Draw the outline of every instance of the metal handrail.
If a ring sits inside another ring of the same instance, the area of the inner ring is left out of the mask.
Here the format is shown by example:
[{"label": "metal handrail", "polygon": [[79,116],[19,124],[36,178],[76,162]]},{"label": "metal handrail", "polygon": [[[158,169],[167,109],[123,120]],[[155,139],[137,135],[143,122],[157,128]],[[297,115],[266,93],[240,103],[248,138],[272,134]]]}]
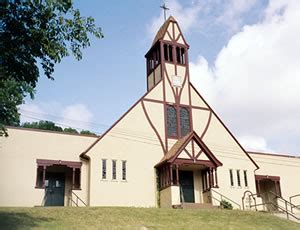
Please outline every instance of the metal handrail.
[{"label": "metal handrail", "polygon": [[293,215],[293,212],[290,212],[288,208],[288,204],[291,207],[296,206],[290,202],[286,200],[282,197],[271,191],[267,192],[258,194],[252,194],[248,196],[254,198],[254,196],[256,196],[264,194],[271,194],[275,196],[276,197],[272,200],[279,198],[278,199],[285,203],[285,207],[281,207],[279,204],[275,204],[272,202],[271,201],[259,204],[257,204],[255,200],[254,205],[250,205],[250,209],[252,207],[255,207],[256,212],[257,210],[257,206],[263,206],[269,204],[270,204],[278,209],[282,211],[287,214],[287,218],[288,220],[290,215],[291,216],[298,220],[300,220],[297,216]]},{"label": "metal handrail", "polygon": [[211,198],[216,200],[220,202],[224,199],[222,198],[224,198],[229,201],[233,203],[238,206],[239,209],[241,209],[241,205],[238,203],[229,198],[218,192],[212,189],[210,189],[211,191],[217,193],[219,196],[220,194],[221,200],[221,201],[214,197],[213,198],[213,194],[211,194]]},{"label": "metal handrail", "polygon": [[[299,196],[300,198],[300,194],[296,194],[294,195],[289,197],[290,204],[291,202],[292,204],[292,198],[298,197]],[[293,214],[293,208],[295,208],[300,209],[300,205],[293,205],[295,206],[291,206],[291,211]]]},{"label": "metal handrail", "polygon": [[[79,201],[85,206],[87,206],[87,204],[75,193],[71,190],[70,191],[71,195],[70,198],[72,202],[73,203],[78,207],[79,207],[78,202]],[[73,194],[76,198],[76,203],[73,199]]]},{"label": "metal handrail", "polygon": [[288,211],[287,206],[286,208],[282,208],[282,207],[278,205],[273,203],[274,202],[266,202],[264,203],[252,205],[250,205],[250,207],[254,207],[254,205],[256,210],[257,210],[257,206],[264,206],[268,204],[269,204],[277,208],[278,210],[279,208],[282,212],[286,213],[287,217],[288,220],[290,215],[291,216],[296,219],[299,220],[300,220],[300,218],[299,218],[292,213]]}]

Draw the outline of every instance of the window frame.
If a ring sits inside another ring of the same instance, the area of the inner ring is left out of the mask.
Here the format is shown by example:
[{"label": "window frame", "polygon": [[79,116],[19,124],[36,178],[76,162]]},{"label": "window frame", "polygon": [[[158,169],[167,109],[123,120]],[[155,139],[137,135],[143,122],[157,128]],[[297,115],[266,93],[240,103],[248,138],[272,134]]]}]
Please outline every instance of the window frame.
[{"label": "window frame", "polygon": [[[167,137],[170,138],[177,138],[178,136],[179,129],[178,128],[178,112],[176,106],[168,104],[167,103],[166,114],[167,118],[166,116],[167,133]],[[169,108],[172,108],[175,113],[175,122],[174,122],[170,120],[169,112]],[[175,130],[175,132],[170,132],[168,131],[172,128],[176,129]],[[172,127],[168,124],[172,124],[170,123],[173,122],[174,126],[175,127]]]},{"label": "window frame", "polygon": [[[180,131],[179,130],[180,134],[179,136],[182,137],[186,135],[191,132],[191,113],[189,107],[185,106],[179,106],[179,119],[178,117],[179,121]],[[182,125],[182,120],[183,120],[181,116],[181,111],[183,110],[187,111],[187,115],[188,115],[187,119],[188,119],[189,128],[187,132],[183,135],[182,132],[183,134]]]}]

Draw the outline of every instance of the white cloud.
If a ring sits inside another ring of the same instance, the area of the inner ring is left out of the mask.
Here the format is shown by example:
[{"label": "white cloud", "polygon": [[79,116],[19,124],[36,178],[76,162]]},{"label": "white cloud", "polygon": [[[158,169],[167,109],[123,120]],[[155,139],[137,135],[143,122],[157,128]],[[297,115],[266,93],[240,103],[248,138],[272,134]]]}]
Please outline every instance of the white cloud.
[{"label": "white cloud", "polygon": [[219,23],[226,25],[232,31],[238,31],[238,30],[243,22],[242,17],[245,12],[249,11],[252,7],[256,5],[257,1],[258,0],[227,0],[229,1],[225,1],[223,13],[219,16],[216,18],[216,22]]},{"label": "white cloud", "polygon": [[[265,12],[265,19],[260,23],[249,26],[244,26],[241,32],[235,34],[228,43],[219,53],[212,67],[209,67],[204,57],[199,57],[197,62],[191,64],[191,80],[222,116],[226,123],[241,137],[245,136],[258,137],[253,141],[247,141],[266,150],[270,148],[280,151],[299,151],[300,145],[293,143],[300,138],[300,130],[296,127],[300,119],[300,41],[299,37],[300,31],[300,1],[275,0],[270,2]],[[258,139],[264,136],[264,141]]]},{"label": "white cloud", "polygon": [[238,138],[238,139],[242,146],[249,151],[260,151],[269,152],[273,152],[273,150],[271,149],[269,149],[266,139],[262,137],[256,136],[242,136]]},{"label": "white cloud", "polygon": [[42,120],[47,120],[55,122],[58,126],[65,127],[70,127],[75,128],[79,130],[85,129],[90,130],[92,129],[92,121],[93,115],[89,109],[83,104],[74,104],[66,106],[65,107],[58,103],[49,102],[51,103],[38,103],[40,104],[28,103],[24,104],[19,107],[19,111],[21,114],[21,123],[28,122],[32,122]]},{"label": "white cloud", "polygon": [[84,129],[89,129],[91,128],[90,123],[92,119],[93,115],[92,114],[85,105],[81,104],[73,104],[75,105],[70,105],[63,109],[62,114],[63,119],[60,121],[58,122],[62,124],[67,124],[66,126],[74,127]]}]

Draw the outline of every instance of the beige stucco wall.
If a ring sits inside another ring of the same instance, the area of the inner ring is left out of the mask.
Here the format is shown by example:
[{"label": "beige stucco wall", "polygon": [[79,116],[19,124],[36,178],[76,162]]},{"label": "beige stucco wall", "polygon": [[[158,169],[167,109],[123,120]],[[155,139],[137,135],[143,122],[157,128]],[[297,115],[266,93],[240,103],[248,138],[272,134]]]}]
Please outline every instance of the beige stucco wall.
[{"label": "beige stucco wall", "polygon": [[[218,177],[218,184],[220,188],[216,190],[242,206],[242,198],[245,191],[249,190],[255,193],[255,184],[254,171],[256,168],[249,158],[244,152],[213,113],[211,115],[211,119],[209,122],[209,117],[210,111],[198,109],[193,109],[193,119],[194,129],[200,137],[204,132],[208,124],[207,130],[202,140],[220,162],[222,162],[223,166],[218,167],[217,171]],[[207,107],[202,99],[197,94],[192,88],[192,105],[194,106]],[[230,185],[229,169],[233,170],[234,187]],[[241,187],[237,185],[237,179],[236,170],[240,170]],[[245,186],[243,170],[247,170],[248,187]],[[218,200],[221,197],[215,193],[214,195]]]},{"label": "beige stucco wall", "polygon": [[[21,129],[8,128],[9,138],[0,137],[0,156],[2,164],[0,168],[0,185],[1,189],[0,194],[0,206],[37,206],[42,205],[44,194],[44,189],[36,189],[35,187],[36,179],[37,159],[61,160],[66,161],[80,161],[79,154],[93,142],[95,141],[95,137],[63,134],[54,133]],[[81,171],[81,191],[77,190],[75,191],[84,201],[88,201],[87,170],[86,164],[83,164]],[[68,181],[66,184],[65,194],[67,194],[68,186]],[[66,196],[64,201],[67,202]]]},{"label": "beige stucco wall", "polygon": [[[267,154],[250,154],[252,158],[256,161],[260,168],[256,173],[257,175],[280,176],[280,185],[281,189],[282,197],[288,200],[292,196],[296,194],[300,194],[300,184],[298,178],[300,174],[300,157],[292,157],[278,156]],[[300,205],[300,197],[299,197],[292,200],[296,205]]]},{"label": "beige stucco wall", "polygon": [[[156,188],[156,178],[154,166],[158,163],[163,156],[163,151],[155,133],[148,122],[142,108],[141,101],[107,133],[88,153],[90,157],[91,171],[91,183],[90,206],[125,206],[148,207],[153,207],[157,206]],[[121,181],[121,160],[127,160],[127,181]],[[101,160],[107,158],[107,179],[102,181]],[[117,160],[117,180],[112,181],[111,163],[112,159]],[[159,120],[162,116],[161,111],[156,114],[152,114],[152,119]]]},{"label": "beige stucco wall", "polygon": [[160,207],[163,208],[168,208],[172,207],[172,191],[171,186],[168,187],[160,191]]}]

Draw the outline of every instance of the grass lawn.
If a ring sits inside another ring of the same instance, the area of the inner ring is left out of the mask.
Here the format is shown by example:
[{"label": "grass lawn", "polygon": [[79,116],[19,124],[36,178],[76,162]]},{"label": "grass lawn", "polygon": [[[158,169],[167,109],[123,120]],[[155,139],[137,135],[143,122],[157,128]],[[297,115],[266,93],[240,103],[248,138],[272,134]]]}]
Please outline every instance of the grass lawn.
[{"label": "grass lawn", "polygon": [[299,224],[264,213],[240,211],[221,210],[169,209],[141,208],[111,208],[107,207],[91,208],[74,208],[68,207],[54,208],[46,207],[48,208],[37,207],[35,208],[0,208],[0,229],[94,229],[215,229],[264,229],[300,229],[300,224]]}]

